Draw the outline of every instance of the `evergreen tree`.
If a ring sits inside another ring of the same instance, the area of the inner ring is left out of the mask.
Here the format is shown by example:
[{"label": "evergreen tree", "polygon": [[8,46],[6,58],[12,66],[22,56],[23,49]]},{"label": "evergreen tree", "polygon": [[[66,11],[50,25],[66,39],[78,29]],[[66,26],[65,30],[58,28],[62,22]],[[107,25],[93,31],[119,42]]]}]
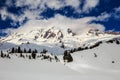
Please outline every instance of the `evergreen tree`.
[{"label": "evergreen tree", "polygon": [[64,43],[62,43],[61,48],[65,48]]},{"label": "evergreen tree", "polygon": [[14,46],[11,51],[11,53],[15,53],[15,51]]},{"label": "evergreen tree", "polygon": [[112,61],[112,63],[115,63],[115,61]]},{"label": "evergreen tree", "polygon": [[4,55],[3,50],[2,52],[1,50],[1,55],[0,55],[3,59]]},{"label": "evergreen tree", "polygon": [[54,57],[57,63],[59,61],[58,57],[55,55]]},{"label": "evergreen tree", "polygon": [[4,54],[3,53],[3,57],[6,57],[8,55]]},{"label": "evergreen tree", "polygon": [[67,52],[69,51],[65,51],[63,57],[64,62],[67,61],[68,62],[72,62],[73,60],[73,59],[70,53]]},{"label": "evergreen tree", "polygon": [[31,55],[33,59],[36,59],[36,53],[32,53]]},{"label": "evergreen tree", "polygon": [[120,43],[117,39],[116,42],[116,44],[120,44]]},{"label": "evergreen tree", "polygon": [[8,55],[7,53],[6,57],[10,59],[9,53]]},{"label": "evergreen tree", "polygon": [[28,51],[28,53],[31,53],[32,52],[30,48]]},{"label": "evergreen tree", "polygon": [[31,59],[31,55],[29,55],[29,59]]},{"label": "evergreen tree", "polygon": [[70,53],[69,52],[67,62],[72,62],[73,60],[73,59]]},{"label": "evergreen tree", "polygon": [[20,57],[23,57],[22,53],[20,53]]},{"label": "evergreen tree", "polygon": [[70,53],[73,53],[73,50],[71,48]]},{"label": "evergreen tree", "polygon": [[26,49],[24,47],[24,53],[27,53]]},{"label": "evergreen tree", "polygon": [[47,52],[47,50],[45,49],[42,50],[44,51],[40,52],[46,54]]},{"label": "evergreen tree", "polygon": [[22,51],[19,45],[18,49],[18,53],[22,53]]},{"label": "evergreen tree", "polygon": [[32,52],[34,53],[38,53],[38,51],[36,49]]}]

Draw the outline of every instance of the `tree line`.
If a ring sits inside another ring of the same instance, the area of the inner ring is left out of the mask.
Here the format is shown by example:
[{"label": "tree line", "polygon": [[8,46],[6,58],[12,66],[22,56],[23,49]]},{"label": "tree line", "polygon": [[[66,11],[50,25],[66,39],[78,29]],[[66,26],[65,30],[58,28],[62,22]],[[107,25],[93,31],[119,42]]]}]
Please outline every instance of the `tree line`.
[{"label": "tree line", "polygon": [[[44,49],[39,53],[37,49],[32,50],[32,49],[28,49],[27,51],[25,48],[24,49],[21,49],[21,47],[19,46],[17,48],[15,48],[14,47],[7,51],[7,53],[5,53],[2,51],[0,52],[0,56],[1,58],[9,58],[10,59],[11,58],[10,55],[13,55],[14,54],[21,58],[20,58],[37,59],[37,58],[41,58],[41,60],[45,60],[46,59],[46,60],[49,60],[51,62],[52,60],[55,60],[57,63],[59,60],[58,57],[56,55],[53,55],[51,54],[51,56],[46,53],[48,52],[46,49]],[[51,56],[53,56],[51,57]],[[26,53],[26,54],[25,54]]]}]

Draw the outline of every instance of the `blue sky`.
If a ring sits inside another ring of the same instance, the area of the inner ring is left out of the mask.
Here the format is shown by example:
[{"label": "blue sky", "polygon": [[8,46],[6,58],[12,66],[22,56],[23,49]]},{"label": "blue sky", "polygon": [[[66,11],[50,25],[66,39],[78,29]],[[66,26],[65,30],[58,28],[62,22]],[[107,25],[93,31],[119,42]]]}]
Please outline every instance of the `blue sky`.
[{"label": "blue sky", "polygon": [[[86,19],[90,18],[94,18],[95,19],[91,19],[85,24],[99,24],[105,27],[105,30],[120,31],[120,0],[0,0],[0,36],[3,36],[7,34],[4,30],[17,28],[25,24],[31,20],[48,20],[52,18],[56,18],[54,17],[59,14],[60,16],[71,19],[72,20],[79,20],[84,18]],[[80,25],[79,27],[81,27]]]}]

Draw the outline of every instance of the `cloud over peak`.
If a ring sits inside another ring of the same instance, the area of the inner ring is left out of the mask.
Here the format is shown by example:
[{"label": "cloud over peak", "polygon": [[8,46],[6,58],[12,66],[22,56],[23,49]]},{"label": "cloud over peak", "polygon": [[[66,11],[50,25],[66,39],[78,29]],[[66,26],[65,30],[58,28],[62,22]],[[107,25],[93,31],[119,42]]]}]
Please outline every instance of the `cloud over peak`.
[{"label": "cloud over peak", "polygon": [[72,31],[79,34],[80,33],[85,29],[92,28],[96,28],[102,31],[104,31],[104,29],[105,29],[103,25],[97,24],[93,23],[95,24],[90,24],[91,21],[95,19],[95,17],[87,17],[79,19],[75,19],[66,17],[59,14],[55,15],[55,17],[47,19],[41,20],[30,20],[25,24],[17,29],[17,32],[21,32],[21,30],[23,34],[23,31],[27,32],[33,30],[35,30],[41,28],[56,27],[63,28],[63,30],[67,28],[73,29],[72,30]]}]

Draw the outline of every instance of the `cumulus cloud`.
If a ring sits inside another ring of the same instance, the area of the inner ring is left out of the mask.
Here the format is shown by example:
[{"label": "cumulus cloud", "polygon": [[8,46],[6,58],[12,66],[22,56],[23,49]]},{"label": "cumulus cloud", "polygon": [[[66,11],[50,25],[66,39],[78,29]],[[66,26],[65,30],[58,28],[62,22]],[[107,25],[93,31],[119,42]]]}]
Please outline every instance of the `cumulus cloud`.
[{"label": "cumulus cloud", "polygon": [[71,6],[75,8],[79,7],[80,1],[81,0],[17,0],[16,2],[16,6],[20,6],[18,7],[22,6],[26,6],[27,5],[28,6],[29,4],[30,8],[34,9],[33,8],[41,7],[39,8],[45,8],[46,5],[51,8],[56,9],[63,8],[61,7],[67,6]]},{"label": "cumulus cloud", "polygon": [[116,8],[115,9],[116,12],[120,12],[120,6]]},{"label": "cumulus cloud", "polygon": [[2,8],[0,11],[1,16],[2,20],[5,20],[7,17],[8,13],[6,9],[7,8]]},{"label": "cumulus cloud", "polygon": [[101,16],[100,14],[97,18],[96,16],[96,21],[106,21],[110,18],[112,14],[106,13],[107,12],[103,12],[102,14],[101,12]]},{"label": "cumulus cloud", "polygon": [[114,9],[114,13],[112,13],[113,15],[116,19],[120,19],[120,6]]},{"label": "cumulus cloud", "polygon": [[105,21],[110,20],[108,19],[112,17],[116,19],[120,19],[120,7],[116,7],[118,8],[114,8],[112,12],[108,13],[109,12],[104,12],[100,14],[100,15],[96,17],[95,21]]},{"label": "cumulus cloud", "polygon": [[65,4],[69,6],[71,6],[77,9],[78,8],[79,8],[80,3],[81,5],[81,0],[65,0]]},{"label": "cumulus cloud", "polygon": [[19,22],[19,24],[22,24],[23,20],[24,20],[25,16],[18,16],[14,14],[8,12],[6,8],[7,7],[5,7],[1,9],[0,12],[2,20],[6,20],[8,18],[14,21],[12,22],[14,23],[10,23],[16,25],[17,25],[16,22]]},{"label": "cumulus cloud", "polygon": [[100,24],[97,24],[93,23],[95,24],[90,24],[89,22],[97,18],[93,17],[87,17],[79,19],[72,19],[58,14],[56,16],[47,20],[31,20],[27,22],[27,23],[20,27],[19,28],[18,30],[17,28],[17,32],[21,32],[21,30],[23,34],[23,31],[27,32],[27,31],[41,28],[54,27],[56,27],[63,28],[63,29],[67,27],[68,28],[72,29],[74,31],[72,32],[78,33],[78,34],[82,32],[82,30],[90,28],[96,28],[102,31],[104,31],[105,27],[104,26]]},{"label": "cumulus cloud", "polygon": [[[0,14],[2,15],[2,19],[5,20],[7,16],[8,18],[9,16],[13,18],[10,18],[15,21],[17,20],[20,21],[25,19],[25,17],[29,19],[39,19],[41,18],[40,14],[48,8],[46,7],[52,8],[50,9],[58,10],[66,6],[70,6],[74,8],[76,12],[83,13],[81,12],[86,12],[91,11],[89,10],[93,8],[98,4],[99,0],[85,0],[85,4],[83,5],[83,9],[80,9],[79,7],[82,1],[83,0],[15,0],[15,1],[13,4],[12,0],[6,0],[6,4],[7,6],[4,6],[4,7],[2,10],[1,8]],[[7,11],[7,9],[7,7],[9,7],[13,6],[14,5],[14,7],[24,7],[24,9],[22,11],[23,14],[17,15],[13,14],[13,15]],[[6,8],[5,10],[4,8],[5,8]]]},{"label": "cumulus cloud", "polygon": [[83,12],[84,12],[88,13],[89,11],[90,10],[94,8],[98,5],[99,1],[100,0],[85,0],[85,5],[83,7]]}]

